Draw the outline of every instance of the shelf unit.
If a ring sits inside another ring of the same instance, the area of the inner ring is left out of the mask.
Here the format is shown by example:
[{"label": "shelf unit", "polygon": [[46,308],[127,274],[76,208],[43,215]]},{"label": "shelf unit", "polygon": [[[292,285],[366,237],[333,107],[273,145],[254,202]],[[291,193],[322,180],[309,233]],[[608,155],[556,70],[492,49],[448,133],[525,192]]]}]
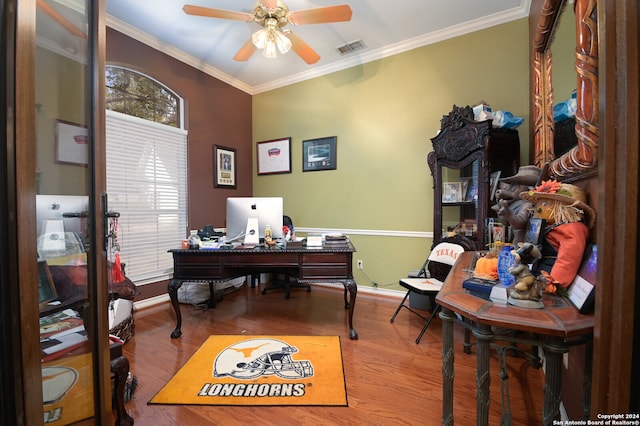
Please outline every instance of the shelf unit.
[{"label": "shelf unit", "polygon": [[433,245],[437,244],[444,238],[454,233],[469,240],[469,244],[479,250],[485,249],[487,230],[487,218],[496,216],[490,208],[490,175],[500,170],[500,177],[513,176],[518,170],[520,153],[518,132],[513,129],[493,128],[491,120],[475,121],[472,107],[458,107],[454,105],[452,111],[441,119],[441,129],[437,136],[431,139],[434,150],[428,154],[428,162],[434,181],[434,214]]}]

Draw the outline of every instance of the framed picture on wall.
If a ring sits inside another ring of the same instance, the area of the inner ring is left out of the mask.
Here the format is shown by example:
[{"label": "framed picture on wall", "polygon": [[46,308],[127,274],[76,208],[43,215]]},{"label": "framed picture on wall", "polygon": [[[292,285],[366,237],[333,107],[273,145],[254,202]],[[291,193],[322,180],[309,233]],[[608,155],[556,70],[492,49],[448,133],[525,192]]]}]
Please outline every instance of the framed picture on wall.
[{"label": "framed picture on wall", "polygon": [[235,189],[236,187],[237,170],[236,149],[217,145],[213,145],[213,152],[214,174],[214,188],[226,188]]},{"label": "framed picture on wall", "polygon": [[64,164],[81,165],[87,165],[89,152],[88,149],[88,132],[87,127],[77,124],[61,120],[56,120],[55,127],[56,162]]},{"label": "framed picture on wall", "polygon": [[325,170],[333,170],[337,169],[337,158],[336,145],[337,139],[336,135],[331,137],[327,137],[303,141],[303,172]]},{"label": "framed picture on wall", "polygon": [[257,142],[256,151],[257,149],[257,171],[258,175],[278,174],[285,173],[291,173],[291,137],[277,139],[261,142]]}]

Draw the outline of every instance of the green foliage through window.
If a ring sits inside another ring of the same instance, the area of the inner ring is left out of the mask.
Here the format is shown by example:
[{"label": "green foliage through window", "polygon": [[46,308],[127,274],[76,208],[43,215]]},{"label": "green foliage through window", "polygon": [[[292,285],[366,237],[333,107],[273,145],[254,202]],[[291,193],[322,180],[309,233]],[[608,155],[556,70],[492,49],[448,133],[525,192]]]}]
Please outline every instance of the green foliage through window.
[{"label": "green foliage through window", "polygon": [[107,109],[159,123],[180,128],[180,105],[179,98],[165,87],[156,81],[142,74],[124,68],[113,66],[106,66],[106,105]]}]

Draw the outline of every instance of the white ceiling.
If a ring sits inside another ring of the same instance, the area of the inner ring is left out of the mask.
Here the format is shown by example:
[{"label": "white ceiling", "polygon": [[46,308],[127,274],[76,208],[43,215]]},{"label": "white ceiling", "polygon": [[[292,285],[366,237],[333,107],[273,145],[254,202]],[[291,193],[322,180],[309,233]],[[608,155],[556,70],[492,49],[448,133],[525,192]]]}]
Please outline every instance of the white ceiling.
[{"label": "white ceiling", "polygon": [[[276,59],[264,58],[259,50],[246,62],[233,61],[233,56],[259,27],[256,23],[226,20],[188,15],[181,10],[184,4],[252,13],[256,0],[106,0],[107,25],[151,46],[171,55],[250,94],[254,94],[347,68],[460,35],[497,25],[528,16],[531,0],[320,0],[284,0],[290,11],[295,11],[348,3],[353,12],[351,21],[340,23],[288,26],[322,57],[316,64],[308,65],[292,51]],[[366,47],[358,52],[343,56],[337,51],[337,47],[361,39]],[[62,4],[68,6],[78,0],[46,0],[57,8]]]}]

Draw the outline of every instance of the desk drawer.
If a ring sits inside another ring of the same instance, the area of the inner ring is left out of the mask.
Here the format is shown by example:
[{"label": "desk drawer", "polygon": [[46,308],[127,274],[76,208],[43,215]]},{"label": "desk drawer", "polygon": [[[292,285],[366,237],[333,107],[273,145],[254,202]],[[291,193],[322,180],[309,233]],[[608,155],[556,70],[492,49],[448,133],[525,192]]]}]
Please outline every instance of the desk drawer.
[{"label": "desk drawer", "polygon": [[300,271],[302,279],[337,279],[352,278],[351,266],[352,252],[346,252],[340,253],[334,252],[332,253],[303,253]]},{"label": "desk drawer", "polygon": [[174,255],[174,279],[215,279],[221,277],[222,271],[221,261],[219,257],[210,255],[205,253],[199,253],[196,255]]},{"label": "desk drawer", "polygon": [[310,265],[304,265],[300,267],[300,279],[316,279],[320,280],[327,279],[341,279],[352,278],[352,276],[350,268],[343,264],[332,264],[324,263],[326,264]]},{"label": "desk drawer", "polygon": [[176,264],[174,267],[174,279],[217,279],[222,277],[222,268],[220,265],[194,264]]},{"label": "desk drawer", "polygon": [[266,252],[255,251],[257,252],[241,253],[234,253],[224,257],[223,263],[225,267],[249,267],[258,269],[261,267],[298,267],[299,257],[298,253],[279,252],[275,251],[271,252],[265,251]]}]

